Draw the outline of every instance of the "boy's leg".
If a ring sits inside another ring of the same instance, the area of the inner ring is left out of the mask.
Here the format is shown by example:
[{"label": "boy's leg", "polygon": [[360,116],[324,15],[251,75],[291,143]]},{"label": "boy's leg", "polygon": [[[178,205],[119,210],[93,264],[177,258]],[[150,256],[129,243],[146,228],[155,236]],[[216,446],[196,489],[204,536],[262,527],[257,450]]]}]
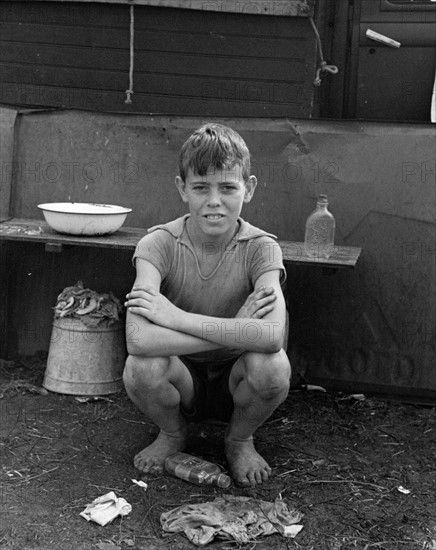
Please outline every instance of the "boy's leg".
[{"label": "boy's leg", "polygon": [[187,436],[187,425],[180,409],[180,404],[188,408],[192,405],[194,397],[194,385],[192,377],[187,368],[178,357],[151,357],[129,356],[126,362],[123,378],[127,393],[132,400],[144,414],[152,420],[160,429],[158,436],[152,444],[146,447],[135,456],[134,461],[135,467],[142,472],[162,472],[166,456],[184,449]]},{"label": "boy's leg", "polygon": [[284,401],[288,394],[290,378],[290,366],[285,350],[279,352],[272,354],[266,354],[251,352],[244,353],[233,366],[229,381],[229,388],[233,398],[234,410],[225,438],[226,456],[235,482],[243,486],[253,486],[267,480],[271,472],[269,465],[255,450],[253,442],[253,432],[268,419],[276,408]]}]

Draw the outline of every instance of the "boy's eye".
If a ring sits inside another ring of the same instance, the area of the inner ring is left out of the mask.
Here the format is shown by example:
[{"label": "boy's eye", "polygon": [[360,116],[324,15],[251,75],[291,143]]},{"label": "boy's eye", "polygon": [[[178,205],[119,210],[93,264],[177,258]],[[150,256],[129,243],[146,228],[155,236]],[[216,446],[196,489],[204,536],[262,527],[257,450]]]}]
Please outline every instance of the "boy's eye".
[{"label": "boy's eye", "polygon": [[[234,192],[237,188],[238,187],[233,184],[227,184],[220,186],[220,191],[225,193]],[[193,184],[192,189],[196,192],[202,192],[200,193],[208,192],[209,188],[207,185],[199,184]]]}]

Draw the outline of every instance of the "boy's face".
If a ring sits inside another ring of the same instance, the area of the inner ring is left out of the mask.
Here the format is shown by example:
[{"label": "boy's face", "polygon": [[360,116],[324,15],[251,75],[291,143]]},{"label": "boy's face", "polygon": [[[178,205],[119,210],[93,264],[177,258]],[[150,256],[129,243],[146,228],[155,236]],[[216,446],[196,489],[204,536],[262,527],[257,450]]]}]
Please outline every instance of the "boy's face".
[{"label": "boy's face", "polygon": [[183,201],[188,203],[191,216],[190,221],[190,230],[195,232],[193,237],[201,241],[205,238],[226,239],[232,237],[236,228],[237,220],[241,212],[243,204],[251,201],[257,182],[253,175],[244,183],[241,167],[237,164],[233,168],[221,170],[210,167],[206,175],[200,176],[189,170],[184,182],[180,177],[176,177],[176,183]]}]

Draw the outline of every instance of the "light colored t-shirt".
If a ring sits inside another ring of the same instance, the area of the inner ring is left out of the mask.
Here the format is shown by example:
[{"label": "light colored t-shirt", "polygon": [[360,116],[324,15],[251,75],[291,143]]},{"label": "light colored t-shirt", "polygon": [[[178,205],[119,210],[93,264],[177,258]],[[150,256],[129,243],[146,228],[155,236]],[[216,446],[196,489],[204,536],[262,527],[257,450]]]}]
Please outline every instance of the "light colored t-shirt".
[{"label": "light colored t-shirt", "polygon": [[[234,318],[249,294],[253,291],[255,283],[259,276],[271,270],[281,270],[281,282],[285,281],[286,274],[283,263],[281,250],[273,235],[260,230],[239,217],[239,229],[223,253],[220,263],[210,275],[204,276],[201,272],[198,261],[186,229],[188,214],[169,223],[152,227],[138,243],[133,258],[133,262],[138,258],[144,259],[155,265],[162,277],[160,292],[175,305],[184,311],[222,318]],[[237,349],[225,348],[186,356],[192,362],[227,361],[233,357],[238,357],[242,352]],[[202,254],[217,254],[216,243],[204,243]]]}]

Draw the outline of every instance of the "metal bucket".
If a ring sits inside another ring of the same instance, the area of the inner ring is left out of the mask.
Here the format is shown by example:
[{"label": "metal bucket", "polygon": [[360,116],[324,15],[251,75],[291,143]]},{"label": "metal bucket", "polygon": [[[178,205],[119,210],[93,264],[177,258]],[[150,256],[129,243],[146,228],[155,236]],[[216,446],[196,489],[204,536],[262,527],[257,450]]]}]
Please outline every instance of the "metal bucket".
[{"label": "metal bucket", "polygon": [[85,395],[101,395],[113,393],[123,388],[122,375],[127,354],[126,349],[124,327],[122,323],[118,322],[108,327],[89,328],[80,319],[68,318],[59,318],[53,322],[51,338],[43,386],[50,391],[64,394]]}]

